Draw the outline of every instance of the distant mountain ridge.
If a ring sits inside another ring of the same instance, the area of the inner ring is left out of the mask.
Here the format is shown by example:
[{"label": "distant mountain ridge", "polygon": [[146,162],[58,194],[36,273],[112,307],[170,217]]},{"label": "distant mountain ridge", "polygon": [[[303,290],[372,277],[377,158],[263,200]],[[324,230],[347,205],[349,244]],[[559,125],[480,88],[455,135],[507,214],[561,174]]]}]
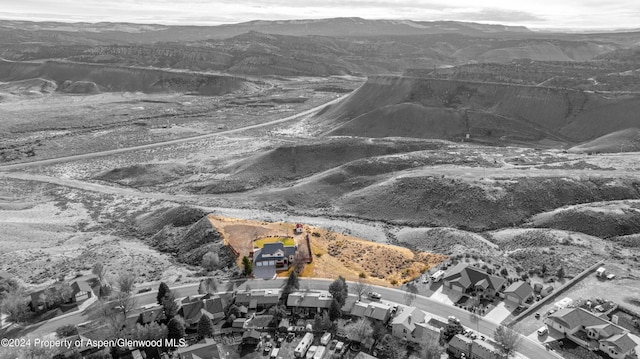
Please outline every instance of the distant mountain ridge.
[{"label": "distant mountain ridge", "polygon": [[90,23],[35,22],[11,20],[0,20],[0,28],[26,32],[54,32],[59,34],[66,33],[84,33],[84,37],[98,41],[115,41],[115,43],[151,43],[161,41],[192,41],[230,38],[251,31],[282,35],[303,36],[330,36],[334,37],[426,35],[444,33],[454,33],[478,36],[483,34],[512,33],[532,33],[527,27],[517,26],[493,25],[452,21],[373,20],[358,18],[329,18],[327,19],[299,20],[280,20],[274,21],[258,20],[241,23],[212,26],[174,26],[154,24],[112,23],[106,22]]}]

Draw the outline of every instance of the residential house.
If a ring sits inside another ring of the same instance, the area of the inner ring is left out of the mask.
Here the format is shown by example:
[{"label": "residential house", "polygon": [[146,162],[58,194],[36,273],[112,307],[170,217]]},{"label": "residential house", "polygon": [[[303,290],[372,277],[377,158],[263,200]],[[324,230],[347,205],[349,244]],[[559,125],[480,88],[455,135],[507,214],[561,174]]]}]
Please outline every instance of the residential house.
[{"label": "residential house", "polygon": [[472,341],[471,348],[471,352],[470,359],[497,359],[501,357],[499,350],[495,346],[488,342],[482,340],[476,339]]},{"label": "residential house", "polygon": [[273,243],[265,243],[262,248],[254,248],[253,263],[253,273],[256,278],[269,279],[275,278],[277,271],[281,271],[288,270],[291,263],[293,263],[294,257],[298,246],[286,246],[281,242],[275,242]]},{"label": "residential house", "polygon": [[470,358],[471,352],[472,339],[461,334],[457,334],[448,342],[447,350],[450,354],[456,358],[460,358],[464,356],[466,358]]},{"label": "residential house", "polygon": [[487,341],[476,339],[475,340],[461,334],[456,334],[449,342],[447,350],[452,356],[457,358],[484,359],[497,359],[502,357],[498,349],[494,345]]},{"label": "residential house", "polygon": [[179,359],[218,359],[221,357],[215,340],[208,338],[204,339],[196,344],[188,346],[189,347],[178,348],[175,353]]},{"label": "residential house", "polygon": [[220,297],[208,295],[204,296],[197,300],[191,302],[183,303],[178,312],[184,319],[186,326],[193,329],[196,328],[202,316],[205,315],[215,322],[223,318],[224,316],[224,303]]},{"label": "residential house", "polygon": [[439,338],[440,334],[440,329],[431,325],[426,322],[426,313],[414,307],[405,307],[391,320],[391,325],[392,335],[398,338],[407,340],[408,342],[417,343],[422,343],[432,338]]},{"label": "residential house", "polygon": [[518,281],[513,283],[504,290],[505,300],[506,301],[516,305],[521,305],[528,301],[531,298],[533,298],[533,288],[527,283],[522,281]]},{"label": "residential house", "polygon": [[73,301],[78,302],[92,297],[93,293],[92,289],[86,281],[82,280],[75,280],[70,283],[73,292]]},{"label": "residential house", "polygon": [[470,266],[464,263],[460,263],[445,274],[444,281],[444,287],[453,290],[466,294],[472,294],[481,297],[493,297],[497,293],[503,289],[506,279],[497,276],[491,275],[478,268]]},{"label": "residential house", "polygon": [[327,291],[300,291],[289,294],[286,305],[299,313],[302,312],[306,313],[313,312],[319,312],[324,309],[328,309],[333,301],[332,295]]},{"label": "residential house", "polygon": [[243,344],[252,345],[257,345],[261,340],[261,333],[254,329],[250,329],[250,330],[245,331],[242,337],[243,339]]},{"label": "residential house", "polygon": [[396,315],[391,322],[391,327],[392,335],[398,338],[403,338],[408,341],[412,341],[412,334],[416,327],[416,324],[424,321],[426,314],[421,310],[415,307],[403,307]]},{"label": "residential house", "polygon": [[612,358],[617,359],[623,358],[632,353],[635,349],[636,344],[630,336],[628,330],[613,323],[606,319],[588,311],[582,308],[563,308],[548,316],[545,322],[548,326],[562,333],[571,340],[580,345],[593,350],[599,349],[608,355]]},{"label": "residential house", "polygon": [[158,322],[163,319],[164,313],[164,308],[161,306],[156,306],[158,307],[148,309],[144,311],[139,314],[137,322],[142,325],[146,325],[154,322]]},{"label": "residential house", "polygon": [[365,302],[356,302],[351,310],[350,315],[360,317],[364,317],[380,321],[385,324],[389,321],[392,313],[392,306],[385,304],[377,302],[363,303]]},{"label": "residential house", "polygon": [[[57,282],[53,285],[41,290],[36,291],[29,293],[30,301],[29,305],[32,311],[35,311],[47,309],[46,306],[52,305],[56,307],[63,304],[60,300],[61,294],[61,290],[68,294],[71,294],[69,299],[71,303],[79,302],[87,299],[93,296],[93,292],[91,286],[84,280],[77,279],[70,282]],[[70,293],[66,292],[70,288]]]},{"label": "residential house", "polygon": [[275,290],[250,290],[236,293],[235,304],[239,306],[241,305],[245,306],[251,310],[258,310],[265,309],[278,304],[279,303],[281,291],[273,289]]}]

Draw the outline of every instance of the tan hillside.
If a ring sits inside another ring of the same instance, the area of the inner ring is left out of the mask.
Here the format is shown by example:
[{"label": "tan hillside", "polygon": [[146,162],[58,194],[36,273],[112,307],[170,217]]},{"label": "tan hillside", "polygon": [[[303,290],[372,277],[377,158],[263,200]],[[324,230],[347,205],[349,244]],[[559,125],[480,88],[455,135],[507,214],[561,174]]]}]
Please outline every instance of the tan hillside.
[{"label": "tan hillside", "polygon": [[[305,238],[309,236],[313,258],[313,262],[307,265],[302,274],[303,277],[336,278],[341,274],[346,280],[356,281],[363,276],[365,281],[372,284],[388,286],[395,286],[419,276],[422,272],[444,261],[447,257],[443,255],[416,251],[401,247],[373,242],[352,236],[341,234],[310,226],[305,226],[302,234],[292,235],[295,224],[281,222],[275,223],[226,218],[213,215],[208,215],[209,221],[223,236],[225,244],[232,246],[239,253],[237,263],[241,267],[241,258],[249,253],[253,239],[271,236],[293,236],[299,249],[304,251],[308,250]],[[280,274],[287,275],[287,271]]]}]

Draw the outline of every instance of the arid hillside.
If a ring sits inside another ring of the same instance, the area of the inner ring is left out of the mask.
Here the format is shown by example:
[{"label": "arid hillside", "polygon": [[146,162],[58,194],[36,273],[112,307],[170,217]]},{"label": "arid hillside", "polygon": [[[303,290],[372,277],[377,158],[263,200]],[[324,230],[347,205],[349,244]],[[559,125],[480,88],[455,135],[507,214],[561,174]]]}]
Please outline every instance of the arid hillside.
[{"label": "arid hillside", "polygon": [[397,136],[406,137],[437,138],[453,140],[462,139],[468,134],[471,140],[498,143],[507,143],[514,141],[536,144],[548,141],[560,143],[573,143],[586,141],[616,131],[635,126],[640,108],[640,96],[636,94],[607,95],[557,88],[419,78],[384,76],[373,76],[347,100],[322,113],[317,120],[327,126],[334,127],[326,134],[376,137]]},{"label": "arid hillside", "polygon": [[636,128],[631,128],[611,133],[597,138],[591,141],[570,148],[569,151],[574,152],[599,153],[616,152],[636,152],[640,151],[640,129]]},{"label": "arid hillside", "polygon": [[242,89],[245,85],[245,81],[241,78],[229,76],[210,75],[147,69],[73,63],[67,62],[45,62],[41,63],[25,62],[16,62],[0,60],[0,81],[15,81],[41,78],[53,81],[68,92],[94,93],[98,91],[114,92],[119,91],[155,93],[160,92],[185,92],[212,96],[221,95]]}]

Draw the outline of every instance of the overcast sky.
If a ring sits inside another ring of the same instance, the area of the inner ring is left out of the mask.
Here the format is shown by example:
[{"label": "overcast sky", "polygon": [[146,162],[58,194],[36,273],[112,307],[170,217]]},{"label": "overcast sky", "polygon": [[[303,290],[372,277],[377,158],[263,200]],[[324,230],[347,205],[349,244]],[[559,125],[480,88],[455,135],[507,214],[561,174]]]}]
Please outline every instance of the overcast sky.
[{"label": "overcast sky", "polygon": [[338,17],[359,17],[373,19],[453,20],[512,25],[522,25],[535,29],[551,28],[556,29],[603,29],[640,28],[640,0],[0,0],[0,18],[40,21],[49,20],[75,22],[96,22],[101,21],[176,24],[212,25],[241,22],[260,19],[265,20],[323,18]]}]

